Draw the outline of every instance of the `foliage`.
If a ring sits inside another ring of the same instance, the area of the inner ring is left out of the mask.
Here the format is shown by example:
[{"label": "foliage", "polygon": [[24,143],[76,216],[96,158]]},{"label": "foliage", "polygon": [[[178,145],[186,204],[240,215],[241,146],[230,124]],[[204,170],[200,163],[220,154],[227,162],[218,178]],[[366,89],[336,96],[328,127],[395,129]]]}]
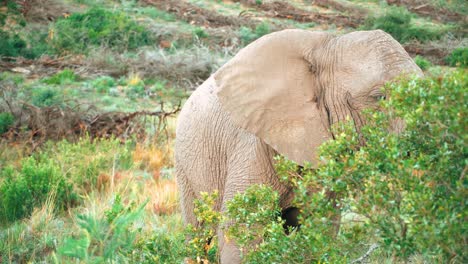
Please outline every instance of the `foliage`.
[{"label": "foliage", "polygon": [[132,204],[124,207],[119,196],[117,195],[111,209],[105,212],[105,217],[94,216],[89,214],[78,215],[77,223],[81,230],[80,234],[76,237],[67,237],[57,251],[58,255],[63,261],[80,260],[87,263],[122,262],[126,260],[134,245],[138,231],[132,228],[136,221],[141,218],[144,211],[145,203],[137,207]]},{"label": "foliage", "polygon": [[[52,261],[44,261],[50,253],[56,246],[57,241],[61,241],[70,232],[66,223],[62,220],[54,217],[53,206],[51,203],[47,203],[40,208],[34,210],[30,218],[23,221],[16,221],[11,225],[0,231],[0,256],[2,256],[2,263],[25,263],[33,261],[35,262],[45,262],[49,263]],[[49,200],[48,202],[54,202]]]},{"label": "foliage", "polygon": [[424,58],[424,57],[418,55],[414,58],[414,62],[419,66],[420,69],[424,71],[428,69],[432,66],[431,62]]},{"label": "foliage", "polygon": [[[255,263],[261,259],[257,255],[264,248],[257,248],[249,252],[255,243],[262,242],[263,240],[278,239],[278,237],[269,236],[276,231],[283,234],[279,237],[287,236],[284,233],[283,224],[280,216],[279,195],[270,187],[262,185],[253,185],[246,190],[243,194],[237,194],[227,205],[227,212],[226,216],[230,224],[227,233],[229,239],[234,239],[243,254],[250,252],[243,259],[250,263]],[[273,259],[269,258],[266,263],[273,263],[280,259]]]},{"label": "foliage", "polygon": [[99,8],[92,8],[83,14],[75,13],[68,17],[59,19],[51,29],[53,33],[50,41],[53,48],[59,53],[65,53],[69,52],[76,53],[82,53],[87,50],[90,46],[106,46],[119,51],[134,49],[151,43],[150,33],[142,26],[135,22],[123,12],[115,11],[110,11]]},{"label": "foliage", "polygon": [[1,170],[0,174],[2,181],[0,187],[0,206],[0,219],[3,221],[13,221],[30,215],[34,208],[41,206],[45,203],[47,199],[52,199],[56,209],[62,210],[71,206],[77,198],[70,185],[66,180],[65,176],[60,170],[58,166],[51,160],[45,161],[41,161],[33,157],[23,159],[20,171],[10,166]]},{"label": "foliage", "polygon": [[455,67],[461,67],[465,68],[468,67],[468,48],[457,48],[450,54],[446,57],[446,61],[450,66]]},{"label": "foliage", "polygon": [[185,237],[183,232],[170,233],[166,228],[158,228],[151,237],[145,237],[141,239],[136,243],[135,248],[132,253],[131,262],[136,263],[183,263],[187,253]]},{"label": "foliage", "polygon": [[[424,79],[403,80],[387,86],[389,100],[381,102],[382,112],[366,112],[368,124],[360,129],[359,136],[350,122],[335,127],[335,140],[325,143],[320,150],[323,163],[314,170],[308,165],[302,168],[293,162],[280,158],[276,169],[282,179],[295,187],[295,206],[301,209],[301,229],[286,237],[277,220],[270,220],[269,224],[264,224],[262,241],[247,252],[247,260],[258,262],[272,262],[286,259],[288,263],[307,262],[343,262],[363,254],[366,250],[363,244],[376,242],[380,245],[381,257],[392,257],[393,261],[406,260],[417,255],[430,262],[465,261],[466,226],[464,222],[467,211],[464,202],[468,182],[465,177],[467,163],[466,130],[467,75],[465,71],[459,70],[440,76],[435,76]],[[341,209],[342,215],[353,214],[359,221],[346,222],[343,218],[340,232],[334,237],[336,209]],[[387,132],[398,117],[405,121],[406,129],[399,134]],[[242,243],[247,235],[241,233],[235,236]],[[284,252],[284,244],[288,244],[288,252]],[[251,209],[250,214],[259,213]],[[251,236],[253,231],[245,229]],[[239,203],[238,210],[243,210]]]},{"label": "foliage", "polygon": [[87,136],[82,138],[75,143],[71,143],[65,140],[61,141],[57,143],[49,142],[44,151],[38,155],[43,160],[54,160],[70,182],[73,183],[74,188],[79,194],[84,194],[96,188],[98,176],[102,173],[110,173],[114,170],[119,169],[129,169],[132,165],[132,144],[130,140],[127,144],[123,144],[117,139],[98,139],[92,140]]},{"label": "foliage", "polygon": [[199,224],[198,226],[189,225],[185,231],[189,238],[188,245],[188,255],[191,259],[208,263],[217,261],[217,251],[218,247],[217,242],[217,228],[221,221],[221,213],[215,210],[214,206],[219,196],[218,192],[216,191],[211,194],[201,192],[201,198],[194,201],[195,207],[194,212]]},{"label": "foliage", "polygon": [[0,39],[3,39],[0,43],[0,56],[13,57],[17,57],[21,56],[30,59],[34,59],[39,57],[43,54],[47,53],[47,45],[44,44],[44,36],[37,34],[31,42],[30,44],[22,37],[15,33],[9,33],[0,29]]},{"label": "foliage", "polygon": [[369,17],[363,25],[364,29],[380,29],[390,34],[397,40],[402,43],[404,43],[414,39],[424,42],[425,41],[437,39],[442,34],[441,30],[433,29],[429,29],[426,27],[419,26],[413,23],[411,13],[407,11],[404,7],[395,7],[391,6],[383,15],[376,17]]},{"label": "foliage", "polygon": [[243,44],[246,45],[255,40],[271,32],[270,25],[266,22],[262,22],[253,30],[247,27],[241,27],[239,31],[239,36]]},{"label": "foliage", "polygon": [[42,82],[43,82],[50,85],[60,85],[69,84],[74,82],[77,81],[78,77],[74,72],[73,70],[69,69],[65,69],[49,77],[43,79]]},{"label": "foliage", "polygon": [[44,107],[56,105],[60,105],[63,101],[62,95],[60,94],[56,88],[45,86],[38,86],[40,87],[35,87],[32,91],[31,96],[31,100],[32,104],[38,107]]},{"label": "foliage", "polygon": [[105,93],[109,93],[110,89],[111,88],[115,86],[116,86],[116,82],[113,77],[107,76],[102,76],[92,81],[92,85],[96,91],[103,94]]},{"label": "foliage", "polygon": [[14,117],[11,113],[7,112],[0,112],[0,134],[7,132],[10,126],[13,125],[14,121]]},{"label": "foliage", "polygon": [[205,38],[209,37],[209,35],[204,29],[200,27],[196,27],[193,31],[193,33],[196,37],[201,38]]}]

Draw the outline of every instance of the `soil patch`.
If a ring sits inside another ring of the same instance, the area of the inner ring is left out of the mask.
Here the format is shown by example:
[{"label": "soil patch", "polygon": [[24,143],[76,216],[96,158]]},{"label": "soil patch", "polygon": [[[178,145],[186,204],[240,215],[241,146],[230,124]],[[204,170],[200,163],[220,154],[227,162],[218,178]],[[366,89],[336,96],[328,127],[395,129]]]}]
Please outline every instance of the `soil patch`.
[{"label": "soil patch", "polygon": [[164,10],[175,15],[179,19],[183,20],[191,24],[208,27],[214,27],[233,26],[238,27],[243,26],[254,27],[257,23],[246,17],[238,17],[221,15],[215,11],[204,9],[184,1],[162,0],[141,0],[142,3],[149,5],[154,6],[159,9]]},{"label": "soil patch", "polygon": [[286,2],[281,1],[277,1],[259,4],[256,4],[255,1],[245,0],[240,0],[241,3],[247,6],[263,11],[267,17],[281,18],[286,19],[292,19],[299,22],[313,22],[323,24],[335,24],[336,26],[357,28],[362,22],[362,18],[355,17],[338,14],[332,14],[313,12],[307,11],[296,7]]},{"label": "soil patch", "polygon": [[332,8],[338,11],[343,12],[349,13],[349,15],[354,17],[357,19],[362,19],[366,16],[368,12],[363,8],[351,5],[351,4],[339,2],[332,0],[314,0],[313,3],[314,4],[321,7],[328,8]]},{"label": "soil patch", "polygon": [[28,22],[47,23],[51,21],[55,21],[59,17],[65,17],[69,15],[76,10],[71,10],[71,7],[64,5],[63,3],[56,0],[17,0],[15,1],[20,8],[20,11]]},{"label": "soil patch", "polygon": [[446,9],[440,8],[435,7],[426,1],[418,0],[387,0],[388,5],[389,4],[407,7],[406,8],[410,11],[419,15],[432,18],[432,19],[443,22],[455,22],[459,23],[461,22],[465,24],[468,23],[468,17],[458,13],[452,12]]}]

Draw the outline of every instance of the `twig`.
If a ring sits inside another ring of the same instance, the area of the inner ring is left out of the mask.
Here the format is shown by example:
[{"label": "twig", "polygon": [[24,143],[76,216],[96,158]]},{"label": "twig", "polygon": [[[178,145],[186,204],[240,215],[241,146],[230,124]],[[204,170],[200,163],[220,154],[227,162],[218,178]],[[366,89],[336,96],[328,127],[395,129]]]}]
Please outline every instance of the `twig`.
[{"label": "twig", "polygon": [[372,244],[367,252],[362,256],[355,260],[350,263],[352,264],[357,263],[361,263],[370,256],[371,253],[379,247],[379,245],[375,243],[373,244]]}]

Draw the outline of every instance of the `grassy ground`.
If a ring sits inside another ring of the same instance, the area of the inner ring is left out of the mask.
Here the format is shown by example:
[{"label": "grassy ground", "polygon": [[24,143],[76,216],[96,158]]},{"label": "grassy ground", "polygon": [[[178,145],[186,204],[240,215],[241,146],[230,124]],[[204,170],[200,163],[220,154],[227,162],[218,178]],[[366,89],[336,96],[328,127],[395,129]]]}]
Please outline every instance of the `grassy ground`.
[{"label": "grassy ground", "polygon": [[[259,37],[273,31],[289,28],[329,31],[339,35],[355,30],[385,27],[387,31],[413,29],[400,40],[407,51],[427,70],[438,70],[442,67],[466,65],[466,60],[448,59],[453,51],[467,49],[466,25],[467,7],[465,1],[449,1],[448,5],[437,1],[424,1],[424,8],[406,3],[412,1],[353,1],[323,0],[319,1],[189,0],[179,1],[159,0],[123,1],[101,0],[35,0],[31,1],[1,1],[0,6],[1,43],[0,50],[0,134],[0,186],[12,178],[28,175],[24,168],[28,159],[36,159],[38,168],[52,159],[52,167],[71,187],[67,192],[76,196],[59,209],[56,191],[45,192],[44,200],[37,200],[19,217],[13,217],[12,208],[21,207],[22,200],[10,207],[0,208],[0,263],[70,262],[75,256],[85,262],[109,260],[174,263],[182,260],[163,255],[158,260],[156,252],[182,252],[184,238],[167,234],[179,234],[184,230],[178,208],[177,193],[173,173],[172,145],[174,138],[176,113],[192,90],[243,47]],[[408,21],[378,24],[379,19],[389,14],[398,17],[408,16]],[[11,197],[1,192],[0,201],[5,205]],[[126,230],[117,229],[122,223],[129,224]],[[28,184],[14,187],[24,191]],[[47,174],[43,185],[50,184]],[[118,251],[119,257],[110,256]]]}]

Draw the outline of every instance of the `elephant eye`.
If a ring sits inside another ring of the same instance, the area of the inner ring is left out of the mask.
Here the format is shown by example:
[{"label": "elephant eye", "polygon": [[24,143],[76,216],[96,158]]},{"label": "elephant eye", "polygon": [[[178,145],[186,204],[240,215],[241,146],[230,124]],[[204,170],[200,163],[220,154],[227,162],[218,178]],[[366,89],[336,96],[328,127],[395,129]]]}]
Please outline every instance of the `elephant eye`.
[{"label": "elephant eye", "polygon": [[382,92],[378,91],[380,92],[375,93],[371,95],[372,98],[378,101],[381,100],[385,100],[386,98],[386,94]]}]

